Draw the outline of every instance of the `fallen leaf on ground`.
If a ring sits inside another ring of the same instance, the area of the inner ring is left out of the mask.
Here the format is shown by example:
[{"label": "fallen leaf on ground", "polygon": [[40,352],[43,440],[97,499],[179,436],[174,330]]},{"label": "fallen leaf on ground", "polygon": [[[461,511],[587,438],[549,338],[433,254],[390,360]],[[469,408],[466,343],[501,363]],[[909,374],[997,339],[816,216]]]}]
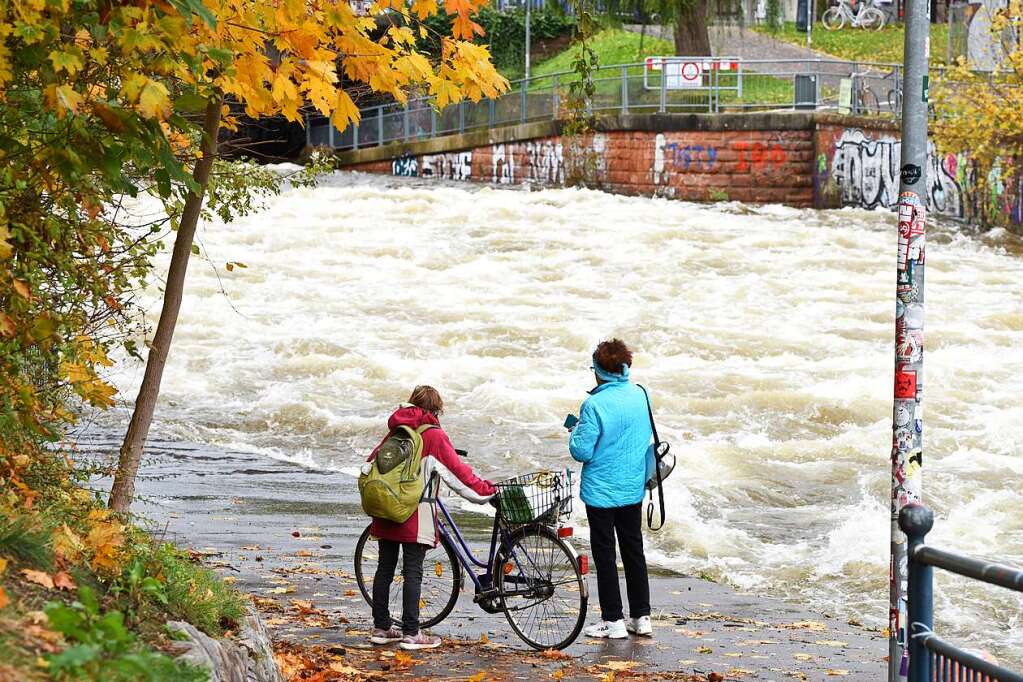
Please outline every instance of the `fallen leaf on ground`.
[{"label": "fallen leaf on ground", "polygon": [[302,557],[309,557],[313,556],[311,552],[307,550],[303,549],[299,549],[301,550],[296,551],[295,556]]},{"label": "fallen leaf on ground", "polygon": [[541,652],[541,654],[544,658],[551,660],[566,660],[572,657],[570,655],[560,650],[554,649],[547,649]]},{"label": "fallen leaf on ground", "polygon": [[704,654],[708,654],[713,653],[713,649],[709,647],[705,646],[701,646],[696,649],[697,653]]},{"label": "fallen leaf on ground", "polygon": [[72,577],[67,572],[61,571],[53,576],[53,583],[56,588],[71,591],[77,589],[77,586]]},{"label": "fallen leaf on ground", "polygon": [[778,625],[778,627],[785,629],[804,629],[814,631],[823,631],[828,629],[827,625],[821,622],[815,621],[799,621],[794,623]]},{"label": "fallen leaf on ground", "polygon": [[490,641],[486,633],[484,633],[480,635],[479,642],[481,644],[486,644]]},{"label": "fallen leaf on ground", "polygon": [[597,666],[599,667],[618,672],[627,671],[635,667],[643,665],[641,662],[633,661],[623,661],[613,660]]},{"label": "fallen leaf on ground", "polygon": [[410,655],[400,651],[395,653],[394,659],[395,663],[395,667],[402,669],[408,668],[418,662]]},{"label": "fallen leaf on ground", "polygon": [[350,597],[354,596],[358,593],[356,591],[352,589],[347,589],[343,594],[343,596]]},{"label": "fallen leaf on ground", "polygon": [[796,653],[792,655],[795,659],[803,661],[809,661],[814,660],[814,656],[809,654],[801,653]]},{"label": "fallen leaf on ground", "polygon": [[53,580],[46,572],[28,569],[22,569],[20,572],[25,580],[40,585],[49,589],[54,589],[54,584]]},{"label": "fallen leaf on ground", "polygon": [[815,644],[826,646],[840,647],[844,647],[849,646],[847,642],[836,640],[817,640]]},{"label": "fallen leaf on ground", "polygon": [[826,669],[826,675],[831,676],[845,676],[849,675],[849,671],[842,669]]},{"label": "fallen leaf on ground", "polygon": [[468,682],[483,682],[485,679],[485,672],[480,672],[473,675],[468,678]]}]

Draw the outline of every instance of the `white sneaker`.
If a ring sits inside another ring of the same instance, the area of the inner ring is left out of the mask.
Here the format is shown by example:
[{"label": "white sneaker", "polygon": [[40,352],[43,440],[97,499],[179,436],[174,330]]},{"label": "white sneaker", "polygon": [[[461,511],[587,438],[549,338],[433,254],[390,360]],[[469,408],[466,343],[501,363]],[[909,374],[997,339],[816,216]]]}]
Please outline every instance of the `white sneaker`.
[{"label": "white sneaker", "polygon": [[652,626],[650,616],[644,616],[637,618],[632,618],[626,625],[628,632],[641,636],[652,636]]},{"label": "white sneaker", "polygon": [[585,636],[596,638],[625,639],[629,636],[624,620],[619,620],[613,622],[601,621],[584,629]]}]

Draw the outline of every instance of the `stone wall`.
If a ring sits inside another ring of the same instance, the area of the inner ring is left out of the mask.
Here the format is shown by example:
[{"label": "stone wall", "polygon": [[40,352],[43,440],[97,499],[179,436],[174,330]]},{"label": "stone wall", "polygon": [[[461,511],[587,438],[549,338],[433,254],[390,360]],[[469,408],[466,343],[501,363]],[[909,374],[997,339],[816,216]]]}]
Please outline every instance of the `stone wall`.
[{"label": "stone wall", "polygon": [[[733,200],[825,208],[844,206],[893,209],[897,203],[900,161],[899,130],[892,124],[874,119],[802,112],[798,113],[695,115],[681,116],[660,115],[618,116],[600,120],[598,132],[579,138],[562,137],[557,122],[546,122],[342,153],[339,157],[343,167],[368,172],[497,184],[530,184],[541,188],[581,184],[627,195],[655,196],[696,201]],[[966,154],[937,154],[932,141],[927,180],[927,195],[931,213],[964,220],[975,219],[981,207],[998,222],[1023,224],[1023,176],[1008,162],[990,178],[991,196],[975,197],[975,180]]]}]

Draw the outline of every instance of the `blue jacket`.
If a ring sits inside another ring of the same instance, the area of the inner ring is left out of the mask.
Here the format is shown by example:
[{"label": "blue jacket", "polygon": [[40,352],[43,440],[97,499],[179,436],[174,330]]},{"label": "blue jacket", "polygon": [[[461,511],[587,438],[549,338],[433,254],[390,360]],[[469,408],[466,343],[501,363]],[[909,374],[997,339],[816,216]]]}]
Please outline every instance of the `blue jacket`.
[{"label": "blue jacket", "polygon": [[639,503],[643,499],[647,477],[647,452],[653,440],[646,399],[641,388],[626,380],[605,383],[592,390],[589,398],[582,404],[579,422],[570,436],[569,447],[572,457],[583,464],[580,491],[581,498],[586,505],[603,508],[619,507]]}]

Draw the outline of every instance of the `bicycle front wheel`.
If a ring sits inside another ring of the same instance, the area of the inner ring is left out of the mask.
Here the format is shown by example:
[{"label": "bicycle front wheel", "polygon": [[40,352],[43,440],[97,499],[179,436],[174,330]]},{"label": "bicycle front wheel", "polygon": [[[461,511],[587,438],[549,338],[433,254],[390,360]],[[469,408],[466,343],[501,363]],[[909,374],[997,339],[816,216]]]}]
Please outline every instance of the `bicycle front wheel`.
[{"label": "bicycle front wheel", "polygon": [[583,627],[587,609],[588,593],[577,555],[573,548],[550,528],[543,526],[531,526],[515,531],[502,545],[495,560],[494,570],[500,604],[511,627],[522,640],[535,649],[562,649],[574,642]]},{"label": "bicycle front wheel", "polygon": [[828,30],[834,30],[841,29],[846,21],[843,13],[839,7],[833,6],[825,11],[821,19],[823,26]]},{"label": "bicycle front wheel", "polygon": [[864,29],[879,31],[885,27],[885,14],[876,8],[868,8],[864,11],[859,23]]},{"label": "bicycle front wheel", "polygon": [[[438,545],[428,550],[424,562],[420,606],[420,628],[425,629],[436,625],[449,615],[457,601],[461,585],[461,567],[448,540],[442,536]],[[357,583],[366,602],[373,607],[373,586],[379,559],[378,542],[370,536],[370,528],[366,527],[358,541],[355,553],[355,571]],[[399,625],[402,609],[402,589],[404,580],[401,557],[400,556],[389,594],[389,609],[394,623]]]}]

